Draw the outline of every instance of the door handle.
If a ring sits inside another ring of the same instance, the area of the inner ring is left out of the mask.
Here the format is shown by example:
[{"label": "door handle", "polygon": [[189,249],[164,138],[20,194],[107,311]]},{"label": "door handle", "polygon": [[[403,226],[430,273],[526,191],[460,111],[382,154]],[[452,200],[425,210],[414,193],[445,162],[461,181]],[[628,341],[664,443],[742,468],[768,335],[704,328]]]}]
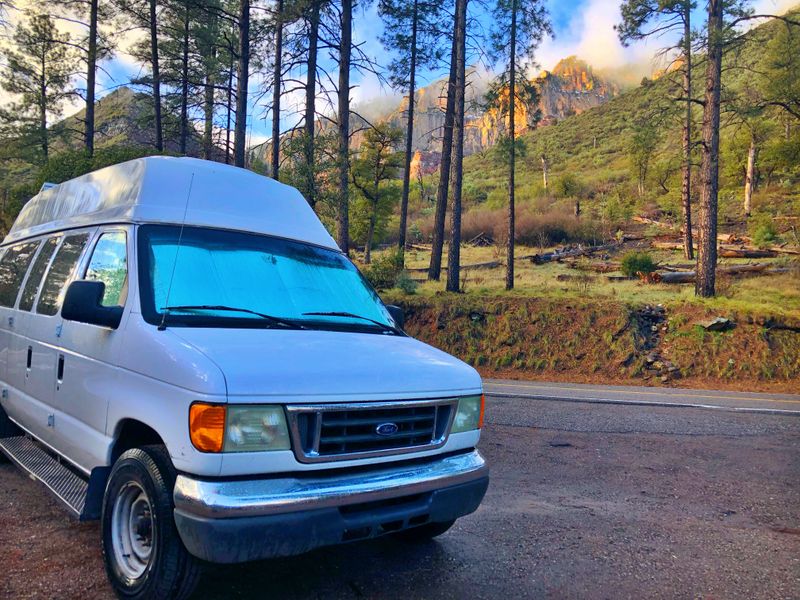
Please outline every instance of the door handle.
[{"label": "door handle", "polygon": [[65,358],[63,354],[60,354],[58,358],[57,377],[58,382],[60,383],[63,381],[64,375]]},{"label": "door handle", "polygon": [[31,369],[32,365],[32,346],[28,346],[27,351],[26,369],[29,371]]}]

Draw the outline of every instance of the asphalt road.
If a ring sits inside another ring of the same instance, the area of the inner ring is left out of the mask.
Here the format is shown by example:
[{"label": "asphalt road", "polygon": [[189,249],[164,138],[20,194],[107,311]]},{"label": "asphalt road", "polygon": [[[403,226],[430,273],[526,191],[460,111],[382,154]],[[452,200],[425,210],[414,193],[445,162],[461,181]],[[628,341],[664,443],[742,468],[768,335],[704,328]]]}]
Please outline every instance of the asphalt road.
[{"label": "asphalt road", "polygon": [[[436,541],[417,546],[384,539],[319,550],[301,557],[212,569],[205,577],[195,598],[389,599],[470,598],[800,598],[800,420],[794,416],[654,405],[575,402],[489,395],[482,449],[492,467],[492,483],[482,507]],[[75,523],[50,500],[45,491],[6,464],[0,466],[0,598],[108,598],[100,557],[98,525]]]},{"label": "asphalt road", "polygon": [[614,386],[590,384],[561,383],[489,379],[484,381],[486,393],[496,397],[508,397],[554,399],[597,403],[684,407],[772,414],[789,413],[800,415],[800,395],[688,389],[626,386]]}]

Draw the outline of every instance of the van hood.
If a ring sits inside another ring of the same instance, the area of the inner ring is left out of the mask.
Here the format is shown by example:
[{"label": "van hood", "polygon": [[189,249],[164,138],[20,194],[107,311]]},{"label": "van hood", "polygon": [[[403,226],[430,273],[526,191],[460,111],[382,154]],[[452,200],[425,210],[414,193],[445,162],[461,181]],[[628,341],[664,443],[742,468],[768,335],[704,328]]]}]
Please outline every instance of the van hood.
[{"label": "van hood", "polygon": [[479,375],[472,367],[445,353],[410,337],[365,333],[306,330],[181,328],[170,328],[171,332],[218,364],[224,376],[230,401],[253,401],[253,396],[278,396],[289,402],[404,399],[480,393],[481,383]]}]

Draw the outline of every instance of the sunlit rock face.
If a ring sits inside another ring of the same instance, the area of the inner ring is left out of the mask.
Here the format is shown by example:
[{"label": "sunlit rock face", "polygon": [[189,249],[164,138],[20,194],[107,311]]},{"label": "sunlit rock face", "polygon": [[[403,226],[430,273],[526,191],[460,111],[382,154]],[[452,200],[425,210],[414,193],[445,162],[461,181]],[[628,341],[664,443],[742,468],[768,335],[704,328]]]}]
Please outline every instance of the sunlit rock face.
[{"label": "sunlit rock face", "polygon": [[[520,135],[532,127],[551,125],[568,116],[579,113],[604,103],[620,92],[618,85],[596,74],[590,65],[573,55],[559,61],[552,71],[543,71],[533,80],[541,96],[536,107],[516,105],[516,133]],[[446,81],[440,80],[418,90],[416,96],[412,147],[415,151],[410,172],[412,177],[433,172],[439,168],[446,104]],[[479,152],[494,145],[507,130],[509,121],[495,109],[486,107],[485,97],[488,81],[477,69],[469,69],[466,99],[464,150],[466,155]],[[394,107],[376,106],[355,107],[351,120],[351,146],[355,149],[359,148],[370,123],[385,123],[406,130],[409,98],[403,97]],[[258,158],[268,156],[269,142],[251,149],[250,155]],[[325,132],[336,127],[332,120],[320,121],[319,129]]]},{"label": "sunlit rock face", "polygon": [[[540,99],[537,107],[528,107],[518,103],[515,111],[516,133],[520,134],[535,126],[551,125],[568,116],[578,114],[608,101],[621,92],[617,85],[594,73],[592,67],[578,57],[572,56],[560,61],[552,71],[543,71],[534,81],[539,92]],[[438,168],[441,157],[441,140],[444,123],[444,108],[446,96],[445,82],[437,82],[419,90],[417,97],[413,146],[416,152],[412,174],[433,172]],[[500,136],[507,132],[508,117],[502,118],[498,111],[484,107],[485,83],[476,80],[468,91],[467,97],[468,102],[465,133],[465,154],[475,153],[494,145]],[[398,109],[385,118],[395,126],[405,127],[408,99],[404,99]]]}]

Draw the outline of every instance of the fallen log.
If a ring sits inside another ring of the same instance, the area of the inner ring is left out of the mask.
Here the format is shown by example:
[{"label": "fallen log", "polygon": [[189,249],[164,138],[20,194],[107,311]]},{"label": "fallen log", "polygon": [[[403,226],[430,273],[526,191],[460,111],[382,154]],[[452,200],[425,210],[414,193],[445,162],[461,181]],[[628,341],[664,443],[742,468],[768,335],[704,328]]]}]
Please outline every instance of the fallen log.
[{"label": "fallen log", "polygon": [[[788,268],[772,268],[767,264],[756,264],[752,265],[738,265],[727,267],[717,269],[717,275],[723,275],[733,277],[752,275],[766,275],[786,273],[792,270]],[[660,273],[660,282],[669,284],[680,283],[694,283],[696,275],[695,271],[684,271],[682,272],[668,272]]]},{"label": "fallen log", "polygon": [[[644,217],[639,216],[635,216],[631,219],[635,222],[652,225],[665,229],[675,231],[682,234],[683,232],[682,228],[678,225],[662,222]],[[752,241],[750,237],[733,233],[726,234],[722,233],[717,235],[717,240],[723,243],[748,243]],[[699,233],[697,229],[692,228],[692,234],[695,239],[698,237]]]},{"label": "fallen log", "polygon": [[[463,265],[460,266],[460,270],[483,269],[497,268],[503,265],[498,261],[490,261],[486,262]],[[421,267],[417,268],[411,268],[405,269],[410,273],[419,273],[428,272],[429,268],[427,267]],[[443,265],[440,269],[447,270],[447,266]]]},{"label": "fallen log", "polygon": [[[718,251],[718,256],[722,258],[765,258],[774,257],[778,254],[800,255],[800,248],[781,246],[772,246],[765,248],[757,248],[753,246],[732,245],[720,245]],[[675,242],[651,241],[651,248],[663,250],[683,250],[683,244]],[[697,244],[693,245],[697,250]]]},{"label": "fallen log", "polygon": [[558,261],[568,258],[583,256],[588,256],[597,252],[609,250],[616,250],[621,246],[615,242],[609,244],[586,247],[579,247],[572,249],[568,249],[560,251],[557,250],[551,253],[539,254],[531,255],[530,259],[532,263],[537,265],[544,264],[549,262]]},{"label": "fallen log", "polygon": [[718,256],[721,258],[770,258],[774,257],[778,254],[771,250],[754,249],[746,248],[733,248],[721,247],[718,251]]},{"label": "fallen log", "polygon": [[621,264],[617,262],[604,261],[600,262],[590,262],[571,260],[566,262],[567,266],[572,269],[583,271],[589,271],[599,273],[607,273],[617,271],[621,268]]}]

